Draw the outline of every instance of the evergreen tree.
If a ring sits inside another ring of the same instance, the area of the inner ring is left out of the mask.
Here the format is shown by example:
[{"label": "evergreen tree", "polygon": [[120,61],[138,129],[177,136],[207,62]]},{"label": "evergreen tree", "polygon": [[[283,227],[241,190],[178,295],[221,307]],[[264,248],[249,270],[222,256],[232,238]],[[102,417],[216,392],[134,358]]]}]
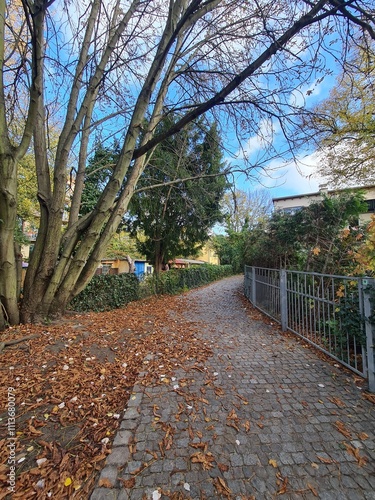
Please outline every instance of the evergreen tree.
[{"label": "evergreen tree", "polygon": [[[141,253],[154,263],[155,272],[159,272],[165,263],[178,256],[185,257],[194,255],[209,237],[209,233],[214,224],[222,220],[220,203],[227,186],[225,177],[219,134],[215,123],[208,128],[200,121],[190,125],[181,132],[160,144],[153,152],[147,169],[140,179],[130,205],[128,226],[132,234],[138,238],[138,246]],[[175,119],[170,117],[162,123],[160,132],[166,127],[170,127],[170,121]]]}]

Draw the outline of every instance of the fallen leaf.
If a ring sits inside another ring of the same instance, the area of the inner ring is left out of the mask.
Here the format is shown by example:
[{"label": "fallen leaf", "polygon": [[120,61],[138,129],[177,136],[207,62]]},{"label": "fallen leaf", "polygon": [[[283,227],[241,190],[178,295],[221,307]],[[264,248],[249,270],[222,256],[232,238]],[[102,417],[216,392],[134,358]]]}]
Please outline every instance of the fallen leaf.
[{"label": "fallen leaf", "polygon": [[328,458],[320,456],[317,455],[317,457],[322,463],[329,464],[336,463],[336,461],[334,459],[330,458]]},{"label": "fallen leaf", "polygon": [[352,439],[352,434],[350,430],[348,429],[347,428],[344,423],[340,421],[336,421],[334,424],[337,430],[347,438],[350,439]]},{"label": "fallen leaf", "polygon": [[221,472],[227,472],[229,470],[229,466],[225,464],[220,463],[219,462],[218,467]]},{"label": "fallen leaf", "polygon": [[31,424],[29,422],[28,428],[30,433],[34,435],[42,435],[43,433],[42,431],[35,429],[35,427]]},{"label": "fallen leaf", "polygon": [[372,394],[365,392],[362,395],[362,397],[374,404],[375,404],[375,394]]},{"label": "fallen leaf", "polygon": [[360,455],[359,449],[345,442],[344,441],[344,445],[348,453],[352,455],[356,458],[357,461],[359,466],[361,467],[367,463],[368,462],[368,458]]},{"label": "fallen leaf", "polygon": [[122,484],[124,488],[131,489],[134,487],[135,483],[135,478],[133,477],[129,479],[118,478],[118,479]]},{"label": "fallen leaf", "polygon": [[268,463],[274,467],[275,468],[279,467],[278,466],[277,461],[273,459],[270,459]]},{"label": "fallen leaf", "polygon": [[211,452],[206,453],[198,452],[193,454],[190,458],[193,463],[198,463],[202,464],[204,470],[208,470],[214,467],[212,463],[212,462],[216,461],[215,460]]},{"label": "fallen leaf", "polygon": [[344,402],[343,404],[343,401],[336,397],[330,397],[329,400],[330,401],[337,406],[341,408],[344,408],[346,406]]},{"label": "fallen leaf", "polygon": [[218,494],[221,495],[225,496],[228,500],[232,498],[232,492],[225,482],[221,477],[217,477],[214,481],[214,485],[217,490]]},{"label": "fallen leaf", "polygon": [[364,432],[358,434],[358,438],[363,441],[367,440],[369,436]]},{"label": "fallen leaf", "polygon": [[307,487],[308,487],[315,497],[318,497],[319,496],[317,490],[309,483],[307,483]]},{"label": "fallen leaf", "polygon": [[281,473],[277,473],[276,475],[277,479],[278,477],[277,484],[279,487],[277,491],[277,495],[282,495],[286,493],[287,492],[288,478],[281,475]]},{"label": "fallen leaf", "polygon": [[248,420],[246,420],[244,424],[243,423],[246,432],[249,432],[251,427],[250,421]]},{"label": "fallen leaf", "polygon": [[240,431],[239,426],[239,419],[234,409],[232,409],[230,413],[228,415],[226,419],[226,425],[234,428],[238,431]]},{"label": "fallen leaf", "polygon": [[109,479],[105,478],[99,480],[98,485],[100,487],[109,488],[113,488],[113,485]]}]

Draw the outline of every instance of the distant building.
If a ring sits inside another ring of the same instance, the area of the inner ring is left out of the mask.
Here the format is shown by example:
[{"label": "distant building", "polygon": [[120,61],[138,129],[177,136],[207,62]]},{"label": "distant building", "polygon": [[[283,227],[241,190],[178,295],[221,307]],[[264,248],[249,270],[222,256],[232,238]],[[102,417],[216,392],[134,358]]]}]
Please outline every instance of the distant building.
[{"label": "distant building", "polygon": [[[130,273],[130,267],[128,259],[124,258],[109,258],[107,259],[102,259],[101,263],[96,271],[97,275]],[[133,259],[134,268],[134,272],[136,276],[142,276],[146,274],[152,274],[154,268],[147,261],[139,259]]]},{"label": "distant building", "polygon": [[368,207],[366,212],[360,215],[359,220],[363,223],[368,222],[375,213],[375,185],[358,187],[347,189],[341,189],[329,190],[324,186],[320,186],[320,191],[318,192],[300,195],[295,195],[283,197],[273,198],[273,203],[275,211],[281,211],[285,213],[294,213],[300,209],[309,205],[314,202],[318,202],[322,200],[324,195],[333,196],[338,195],[347,191],[362,191]]}]

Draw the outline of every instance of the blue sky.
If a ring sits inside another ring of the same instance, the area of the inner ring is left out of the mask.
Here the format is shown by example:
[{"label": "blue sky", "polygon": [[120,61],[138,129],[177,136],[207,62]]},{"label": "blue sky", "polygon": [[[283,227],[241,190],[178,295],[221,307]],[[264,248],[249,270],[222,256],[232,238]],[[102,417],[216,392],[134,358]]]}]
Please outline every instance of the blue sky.
[{"label": "blue sky", "polygon": [[[264,121],[259,123],[260,134],[249,137],[241,144],[229,138],[228,148],[232,154],[225,159],[230,163],[245,167],[244,156],[248,158],[251,164],[256,164],[257,158],[261,158],[263,174],[259,173],[258,179],[246,179],[245,175],[238,175],[236,181],[237,188],[247,191],[251,191],[266,188],[274,198],[315,192],[319,191],[319,186],[328,182],[323,177],[319,176],[316,167],[319,163],[319,158],[317,152],[307,147],[295,152],[299,164],[292,161],[287,163],[281,152],[286,150],[286,142],[279,125],[274,121],[270,124]],[[333,36],[331,42],[327,39],[327,47],[321,51],[322,64],[317,72],[311,73],[311,81],[304,80],[300,84],[296,79],[296,88],[287,97],[289,103],[294,107],[311,108],[329,96],[331,90],[337,83],[337,75],[342,72],[341,47],[340,41]],[[276,152],[280,151],[280,157],[276,154],[266,162],[267,154],[264,141],[262,137],[271,142],[273,147]],[[309,51],[300,52],[299,57],[308,62],[311,55]],[[274,88],[277,92],[277,82]],[[272,79],[268,84],[273,85]],[[286,90],[281,88],[281,93]],[[292,43],[298,43],[298,36],[297,41]]]},{"label": "blue sky", "polygon": [[[248,179],[243,175],[239,174],[236,179],[237,188],[247,191],[260,189],[264,188],[270,191],[272,198],[278,197],[315,192],[319,190],[319,185],[324,184],[326,180],[317,174],[316,167],[319,161],[317,153],[309,149],[301,150],[297,153],[298,165],[293,161],[288,162],[283,158],[274,158],[264,164],[264,168],[257,175],[258,179]],[[244,166],[243,155],[243,151],[247,152],[250,160],[256,161],[257,156],[261,157],[265,152],[262,141],[259,136],[251,136],[242,147],[233,152],[233,157],[226,157],[228,162]],[[304,89],[306,104],[309,107],[326,98],[335,82],[335,77],[326,78],[326,79],[317,86],[312,85]],[[276,127],[273,144],[276,150],[283,150],[285,140],[280,132]],[[267,135],[267,123],[263,124],[263,135]],[[314,86],[314,90],[311,95],[306,93]]]}]

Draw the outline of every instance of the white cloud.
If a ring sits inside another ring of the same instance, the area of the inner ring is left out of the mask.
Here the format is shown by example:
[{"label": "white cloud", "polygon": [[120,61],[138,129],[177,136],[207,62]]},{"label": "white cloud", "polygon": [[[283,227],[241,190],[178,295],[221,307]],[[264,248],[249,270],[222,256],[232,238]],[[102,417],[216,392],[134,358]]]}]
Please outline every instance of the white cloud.
[{"label": "white cloud", "polygon": [[275,136],[280,130],[279,124],[275,122],[270,119],[263,119],[260,123],[257,134],[249,138],[245,144],[234,155],[237,160],[249,159],[254,155],[260,151],[265,150],[273,141]]},{"label": "white cloud", "polygon": [[[315,152],[307,156],[297,158],[297,162],[293,161],[286,163],[282,160],[273,159],[259,176],[259,184],[264,187],[271,190],[272,197],[287,196],[298,194],[304,194],[319,191],[319,186],[327,181],[317,173],[317,166],[319,163],[318,153]],[[252,190],[256,187],[253,183]]]}]

